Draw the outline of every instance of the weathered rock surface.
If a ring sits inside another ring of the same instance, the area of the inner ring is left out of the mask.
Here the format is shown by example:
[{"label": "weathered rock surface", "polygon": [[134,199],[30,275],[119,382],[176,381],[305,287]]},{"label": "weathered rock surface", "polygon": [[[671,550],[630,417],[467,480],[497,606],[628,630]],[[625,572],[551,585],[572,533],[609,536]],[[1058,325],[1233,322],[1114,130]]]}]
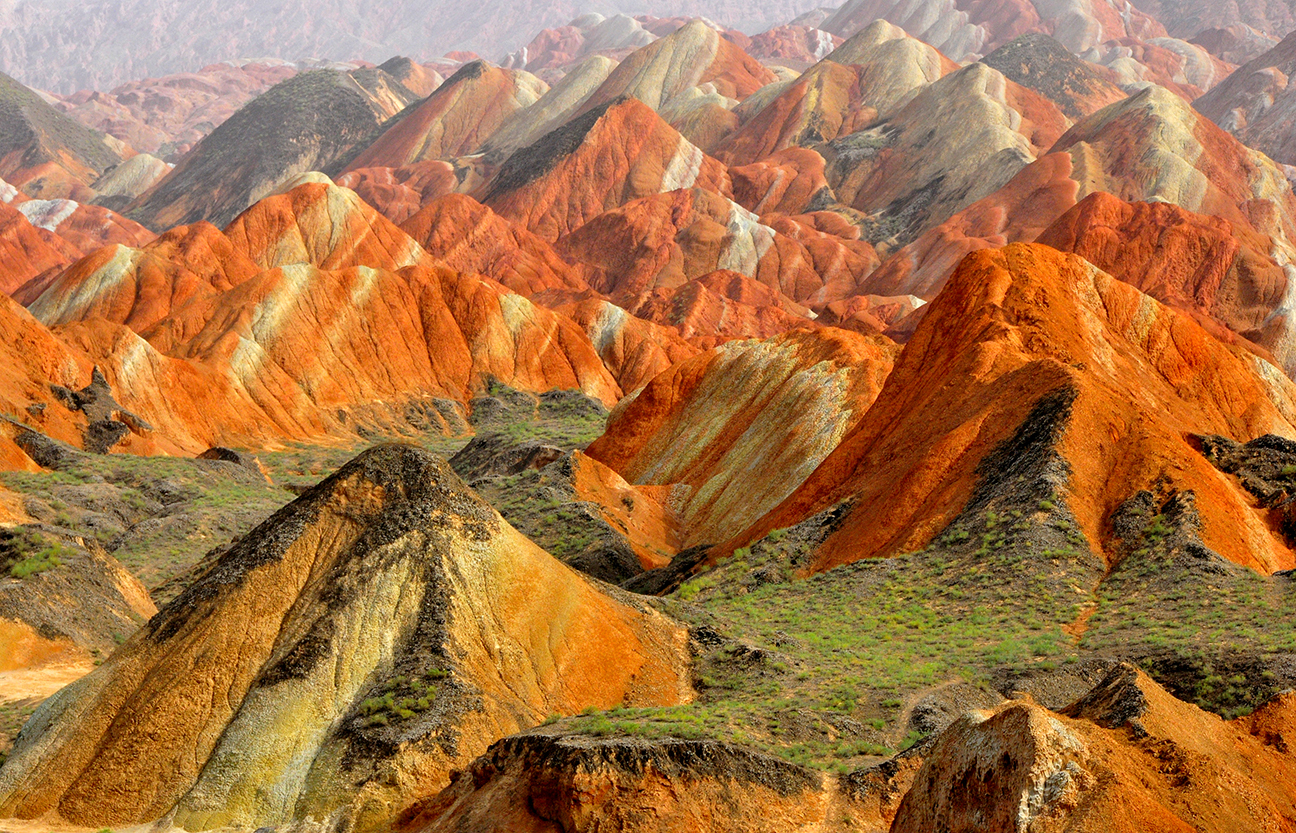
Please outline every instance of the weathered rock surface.
[{"label": "weathered rock surface", "polygon": [[752,44],[747,50],[749,54],[765,63],[794,68],[804,68],[824,58],[841,43],[842,39],[815,27],[793,23],[774,27],[753,37]]},{"label": "weathered rock surface", "polygon": [[51,231],[33,225],[24,214],[6,202],[0,202],[0,291],[9,296],[32,279],[58,270],[80,255],[80,250]]},{"label": "weathered rock surface", "polygon": [[[841,818],[831,819],[823,776],[794,764],[719,742],[672,739],[594,738],[537,732],[508,738],[494,745],[437,798],[423,806],[407,822],[404,829],[429,831],[527,831],[558,827],[573,831],[612,829],[642,833],[673,830],[733,831],[835,829]],[[729,809],[720,816],[714,810],[721,804]]]},{"label": "weathered rock surface", "polygon": [[616,61],[602,55],[594,55],[572,67],[546,92],[531,104],[513,113],[491,135],[484,145],[485,153],[491,157],[506,158],[518,149],[529,146],[571,119],[602,86],[617,65]]},{"label": "weathered rock surface", "polygon": [[[66,662],[94,654],[106,656],[124,639],[157,611],[145,587],[118,562],[94,544],[71,540],[63,533],[30,529],[0,530],[0,630],[6,634],[0,645],[0,672],[34,668],[50,662]],[[50,567],[18,577],[10,571],[34,557]],[[4,699],[12,699],[9,692],[3,692]]]},{"label": "weathered rock surface", "polygon": [[1000,71],[1009,79],[1042,95],[1055,103],[1069,119],[1078,120],[1126,97],[1126,92],[1117,87],[1115,75],[1076,57],[1057,41],[1043,34],[1032,33],[1018,37],[983,58],[982,62]]},{"label": "weathered rock surface", "polygon": [[1062,831],[1137,829],[1186,830],[1201,827],[1224,831],[1252,829],[1259,825],[1282,829],[1296,813],[1288,774],[1296,763],[1285,743],[1276,742],[1280,732],[1290,731],[1293,704],[1291,694],[1280,695],[1253,715],[1228,722],[1175,699],[1131,665],[1116,667],[1094,690],[1058,715],[1031,703],[1013,702],[993,710],[970,713],[945,732],[931,749],[897,813],[891,831],[947,830]]},{"label": "weathered rock surface", "polygon": [[209,298],[256,275],[262,268],[212,225],[202,222],[175,228],[142,247],[109,246],[79,260],[44,287],[30,286],[15,294],[15,299],[28,304],[32,313],[49,326],[95,317],[121,323],[142,333],[194,298]]},{"label": "weathered rock surface", "polygon": [[455,192],[461,185],[458,172],[452,162],[435,160],[397,168],[357,168],[338,175],[335,179],[336,184],[353,190],[377,210],[393,222],[402,223],[434,199]]},{"label": "weathered rock surface", "polygon": [[141,195],[171,170],[173,166],[156,157],[146,153],[139,153],[111,169],[93,183],[93,188],[96,192],[95,203],[117,209],[124,208]]},{"label": "weathered rock surface", "polygon": [[839,200],[867,214],[870,241],[903,244],[1006,183],[1023,167],[1052,146],[1065,131],[1069,123],[1057,106],[1042,96],[1011,81],[985,64],[975,63],[928,84],[889,119],[829,144],[824,152],[829,163],[827,177]]}]

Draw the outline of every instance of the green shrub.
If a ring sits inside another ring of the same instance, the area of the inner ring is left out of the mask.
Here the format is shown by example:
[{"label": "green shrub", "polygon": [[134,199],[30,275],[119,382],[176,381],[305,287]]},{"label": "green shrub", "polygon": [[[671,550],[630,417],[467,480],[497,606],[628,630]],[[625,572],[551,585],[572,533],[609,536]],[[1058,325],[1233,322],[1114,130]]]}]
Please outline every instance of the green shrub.
[{"label": "green shrub", "polygon": [[10,570],[11,576],[18,579],[25,579],[33,575],[61,566],[69,550],[57,541],[52,544],[11,565]]}]

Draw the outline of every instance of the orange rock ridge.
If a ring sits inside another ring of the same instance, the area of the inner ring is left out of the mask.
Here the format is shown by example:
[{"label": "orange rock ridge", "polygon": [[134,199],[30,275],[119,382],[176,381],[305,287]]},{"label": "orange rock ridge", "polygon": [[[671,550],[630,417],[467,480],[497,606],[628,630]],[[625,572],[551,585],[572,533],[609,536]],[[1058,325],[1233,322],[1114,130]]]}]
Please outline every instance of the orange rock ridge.
[{"label": "orange rock ridge", "polygon": [[973,493],[978,463],[1018,428],[1036,402],[1047,393],[1073,391],[1074,400],[1053,444],[1072,472],[1059,491],[1096,553],[1102,554],[1107,516],[1137,490],[1194,489],[1203,525],[1201,541],[1226,558],[1266,573],[1291,567],[1296,558],[1247,497],[1187,442],[1189,433],[1215,433],[1247,439],[1271,432],[1292,435],[1296,387],[1263,359],[1246,350],[1218,342],[1189,317],[1156,302],[1077,257],[1036,245],[1012,245],[968,255],[922,319],[873,406],[798,490],[727,547],[795,522],[847,498],[852,502],[846,520],[821,547],[813,569],[920,548],[954,519]]}]

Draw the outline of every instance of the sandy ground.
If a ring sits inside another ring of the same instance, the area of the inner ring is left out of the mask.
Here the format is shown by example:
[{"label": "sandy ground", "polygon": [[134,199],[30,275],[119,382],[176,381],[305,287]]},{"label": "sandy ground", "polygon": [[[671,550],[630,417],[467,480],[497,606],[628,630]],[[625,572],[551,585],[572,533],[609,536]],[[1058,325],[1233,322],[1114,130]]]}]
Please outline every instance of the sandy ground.
[{"label": "sandy ground", "polygon": [[64,686],[88,674],[94,667],[89,656],[69,661],[55,661],[37,667],[0,672],[0,703],[34,699],[45,699]]}]

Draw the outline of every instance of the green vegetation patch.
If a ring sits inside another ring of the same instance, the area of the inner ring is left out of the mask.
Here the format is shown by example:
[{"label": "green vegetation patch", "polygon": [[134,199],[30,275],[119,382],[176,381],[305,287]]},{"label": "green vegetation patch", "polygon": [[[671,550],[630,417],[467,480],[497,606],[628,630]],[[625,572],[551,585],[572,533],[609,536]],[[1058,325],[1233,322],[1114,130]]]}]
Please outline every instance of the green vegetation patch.
[{"label": "green vegetation patch", "polygon": [[435,702],[441,683],[449,677],[449,671],[434,668],[410,675],[398,675],[385,681],[362,701],[357,711],[365,726],[385,726],[392,723],[410,719],[432,707]]}]

